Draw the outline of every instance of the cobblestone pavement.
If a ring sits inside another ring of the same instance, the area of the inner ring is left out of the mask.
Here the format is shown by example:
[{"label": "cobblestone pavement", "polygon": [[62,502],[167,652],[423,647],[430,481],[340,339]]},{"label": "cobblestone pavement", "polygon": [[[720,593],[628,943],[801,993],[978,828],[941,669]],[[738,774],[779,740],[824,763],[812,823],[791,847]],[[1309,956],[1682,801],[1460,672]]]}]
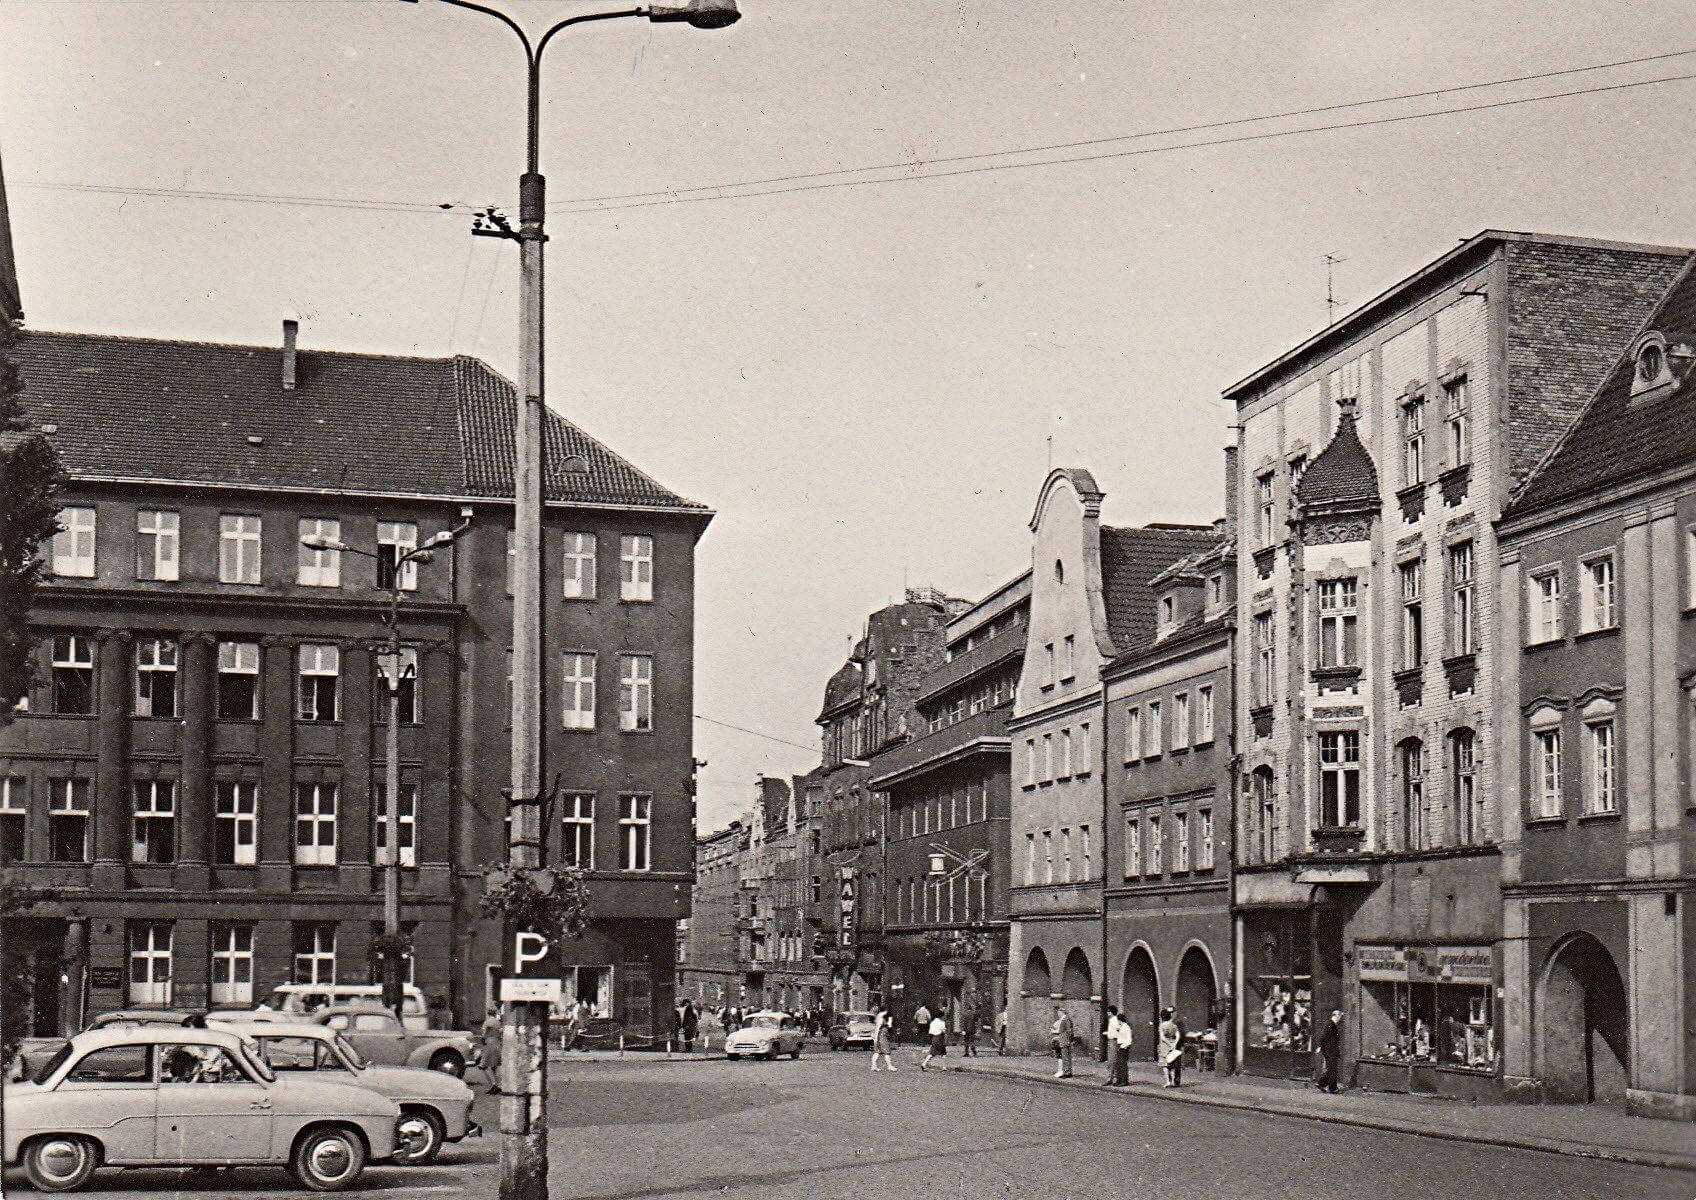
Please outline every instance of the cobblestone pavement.
[{"label": "cobblestone pavement", "polygon": [[[861,1200],[883,1198],[1019,1197],[1202,1200],[1298,1196],[1305,1200],[1403,1200],[1514,1197],[1572,1200],[1692,1200],[1696,1179],[1689,1173],[1464,1143],[1076,1088],[1051,1088],[1023,1079],[916,1070],[911,1052],[898,1052],[899,1074],[869,1073],[869,1055],[809,1051],[799,1062],[561,1061],[552,1068],[551,1120],[553,1200],[679,1200],[706,1196]],[[229,1172],[101,1172],[87,1194],[111,1199],[304,1197],[280,1171]],[[369,1172],[362,1191],[382,1196],[481,1198],[496,1195],[495,1140],[488,1136],[447,1150],[439,1166],[378,1169]],[[492,1102],[483,1099],[478,1118],[493,1127]],[[14,1177],[8,1194],[27,1194]]]}]

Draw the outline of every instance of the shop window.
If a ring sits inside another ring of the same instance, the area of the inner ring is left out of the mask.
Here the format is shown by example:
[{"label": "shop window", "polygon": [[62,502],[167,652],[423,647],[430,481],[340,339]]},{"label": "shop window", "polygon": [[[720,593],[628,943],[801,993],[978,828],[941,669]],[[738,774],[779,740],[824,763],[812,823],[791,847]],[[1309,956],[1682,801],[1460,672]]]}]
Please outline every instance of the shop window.
[{"label": "shop window", "polygon": [[1308,916],[1305,911],[1295,914],[1280,912],[1247,915],[1244,921],[1244,953],[1247,966],[1247,1045],[1252,1049],[1305,1053],[1311,1048],[1312,996],[1311,946],[1306,925]]},{"label": "shop window", "polygon": [[1491,985],[1481,979],[1458,981],[1430,978],[1454,972],[1451,959],[1480,960],[1487,972],[1490,952],[1486,948],[1359,946],[1361,967],[1361,1058],[1401,1064],[1426,1064],[1491,1071],[1496,1069],[1498,1047]]}]

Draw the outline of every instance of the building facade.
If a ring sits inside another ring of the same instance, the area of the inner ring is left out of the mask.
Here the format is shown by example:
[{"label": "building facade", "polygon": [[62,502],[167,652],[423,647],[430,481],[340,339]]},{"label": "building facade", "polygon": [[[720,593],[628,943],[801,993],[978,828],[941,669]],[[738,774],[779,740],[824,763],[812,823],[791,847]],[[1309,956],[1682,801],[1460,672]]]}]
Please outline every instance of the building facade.
[{"label": "building facade", "polygon": [[[379,923],[385,671],[402,672],[400,847],[403,925],[413,933],[412,976],[442,1020],[476,1021],[492,998],[500,934],[478,915],[483,865],[504,860],[509,717],[509,501],[513,388],[481,363],[302,350],[290,322],[281,349],[36,332],[22,347],[29,415],[58,447],[70,476],[36,620],[43,638],[28,712],[0,735],[10,871],[64,891],[58,903],[32,910],[26,949],[44,985],[33,1024],[41,1032],[78,1028],[88,1014],[123,1005],[236,1005],[263,1000],[278,983],[372,980],[369,942]],[[676,921],[687,916],[694,847],[691,766],[693,554],[710,513],[662,488],[557,416],[550,421],[545,531],[547,764],[559,780],[547,859],[584,868],[591,893],[591,925],[568,952],[568,989],[642,1037],[671,1003]],[[470,519],[464,533],[403,583],[401,662],[377,654],[386,560]],[[302,547],[306,536],[339,539],[378,558]]]},{"label": "building facade", "polygon": [[1503,702],[1499,712],[1505,998],[1502,1046],[1509,1085],[1550,1101],[1622,1103],[1634,1112],[1696,1118],[1696,991],[1691,984],[1696,925],[1690,911],[1696,804],[1691,757],[1696,741],[1696,398],[1696,279],[1688,262],[1656,309],[1630,340],[1579,419],[1513,503],[1500,526]]},{"label": "building facade", "polygon": [[1235,900],[1239,921],[1239,1041],[1248,1071],[1306,1074],[1316,1014],[1345,1011],[1344,1077],[1365,1086],[1471,1095],[1497,1094],[1501,1086],[1502,895],[1498,840],[1503,782],[1492,730],[1502,676],[1495,521],[1517,482],[1546,454],[1681,265],[1679,251],[1491,231],[1478,235],[1228,390],[1238,418],[1238,741],[1241,757]]},{"label": "building facade", "polygon": [[1231,641],[1235,623],[1235,549],[1221,524],[1213,546],[1186,556],[1151,580],[1154,643],[1114,659],[1103,671],[1107,755],[1103,766],[1108,818],[1104,825],[1106,963],[1114,985],[1108,993],[1132,1027],[1132,1058],[1155,1060],[1159,1009],[1172,1006],[1186,1029],[1216,1053],[1206,1056],[1225,1069],[1230,1065],[1233,930],[1230,889],[1232,789]]},{"label": "building facade", "polygon": [[1185,554],[1206,548],[1212,531],[1187,525],[1120,529],[1100,525],[1102,493],[1087,470],[1062,467],[1051,472],[1039,494],[1033,519],[1030,617],[1025,658],[1008,730],[1013,754],[1008,1011],[1009,1044],[1021,1047],[1044,1046],[1056,1008],[1066,1007],[1084,1044],[1094,1046],[1103,1018],[1105,934],[1103,919],[1103,823],[1107,802],[1100,766],[1104,754],[1102,669],[1117,656],[1139,649],[1153,637],[1150,580]]},{"label": "building facade", "polygon": [[957,1034],[969,1018],[978,1030],[993,1029],[995,1016],[1006,1006],[1009,756],[1006,728],[1025,650],[1029,602],[1029,575],[1016,578],[953,619],[946,627],[945,660],[926,676],[915,699],[917,717],[913,739],[876,756],[870,785],[887,796],[884,909],[887,1003],[900,1031],[917,1031],[912,1016],[921,1005],[944,1016]]},{"label": "building facade", "polygon": [[734,821],[726,829],[700,837],[697,842],[695,879],[689,919],[685,923],[677,971],[679,998],[690,998],[698,1007],[731,1005],[738,1001],[742,984],[738,924],[741,900],[739,864],[748,833],[742,821]]}]

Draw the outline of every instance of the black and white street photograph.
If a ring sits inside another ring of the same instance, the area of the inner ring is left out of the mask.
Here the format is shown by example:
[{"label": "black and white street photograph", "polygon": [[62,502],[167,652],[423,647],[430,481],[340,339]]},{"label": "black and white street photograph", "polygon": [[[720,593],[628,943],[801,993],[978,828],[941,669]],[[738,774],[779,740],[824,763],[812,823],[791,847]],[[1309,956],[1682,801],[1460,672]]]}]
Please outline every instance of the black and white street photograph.
[{"label": "black and white street photograph", "polygon": [[873,0],[0,0],[0,1198],[280,1200],[333,1192],[411,1200],[1691,1200],[1696,1174],[1696,13],[1687,0],[1319,0],[1306,4]]}]

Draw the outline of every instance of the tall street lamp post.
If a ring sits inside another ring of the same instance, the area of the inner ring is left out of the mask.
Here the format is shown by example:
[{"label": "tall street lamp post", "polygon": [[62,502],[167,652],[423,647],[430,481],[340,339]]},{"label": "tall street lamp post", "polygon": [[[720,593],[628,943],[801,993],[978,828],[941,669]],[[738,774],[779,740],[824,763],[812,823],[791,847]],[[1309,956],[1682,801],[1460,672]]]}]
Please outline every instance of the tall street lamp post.
[{"label": "tall street lamp post", "polygon": [[385,748],[383,901],[384,907],[384,952],[379,956],[382,973],[382,1003],[400,1019],[404,1017],[400,918],[399,853],[399,702],[402,682],[414,672],[401,666],[400,601],[413,566],[431,561],[437,549],[452,543],[470,524],[469,516],[452,529],[436,533],[422,545],[401,553],[387,555],[317,535],[301,538],[301,545],[318,552],[332,551],[370,558],[378,562],[378,586],[388,593],[382,620],[386,634],[382,655],[389,667],[384,672],[388,696]]},{"label": "tall street lamp post", "polygon": [[[477,231],[486,236],[507,237],[520,242],[520,306],[521,398],[515,422],[514,470],[512,729],[507,859],[509,872],[536,872],[542,867],[541,784],[543,776],[541,724],[541,530],[543,506],[543,269],[545,182],[539,168],[540,68],[543,55],[556,34],[576,24],[630,17],[711,30],[727,27],[740,19],[735,0],[699,0],[583,14],[556,22],[533,43],[520,25],[505,13],[470,0],[440,0],[444,3],[495,18],[509,29],[523,45],[527,69],[527,132],[525,169],[519,180],[519,227],[515,232],[501,225]],[[550,1006],[545,1002],[503,1000],[501,1020],[501,1200],[547,1200],[546,1056],[545,1032]]]}]

